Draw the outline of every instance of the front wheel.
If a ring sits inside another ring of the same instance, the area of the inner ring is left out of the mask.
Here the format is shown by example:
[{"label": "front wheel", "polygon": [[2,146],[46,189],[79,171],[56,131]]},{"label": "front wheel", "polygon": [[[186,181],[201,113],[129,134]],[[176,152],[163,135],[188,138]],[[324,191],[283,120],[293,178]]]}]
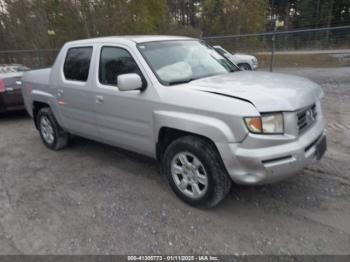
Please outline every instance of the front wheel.
[{"label": "front wheel", "polygon": [[57,122],[50,108],[46,107],[39,110],[36,120],[39,132],[42,140],[45,145],[49,148],[53,150],[58,150],[62,149],[68,145],[69,139],[69,134],[62,129]]},{"label": "front wheel", "polygon": [[242,63],[244,64],[240,64],[238,65],[241,70],[244,71],[251,71],[252,69],[250,65],[246,63]]},{"label": "front wheel", "polygon": [[176,140],[169,145],[165,152],[163,160],[163,169],[168,179],[170,186],[180,199],[193,206],[207,207],[208,208],[213,207],[222,201],[230,190],[231,185],[231,181],[224,166],[215,146],[204,138],[195,136],[186,136]]}]

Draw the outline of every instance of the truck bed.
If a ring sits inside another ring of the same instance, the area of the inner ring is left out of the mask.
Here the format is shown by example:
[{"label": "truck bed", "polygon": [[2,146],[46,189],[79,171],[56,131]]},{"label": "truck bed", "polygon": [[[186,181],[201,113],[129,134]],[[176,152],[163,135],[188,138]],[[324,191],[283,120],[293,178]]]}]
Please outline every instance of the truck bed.
[{"label": "truck bed", "polygon": [[[37,93],[41,91],[43,92],[47,92],[49,93],[51,68],[46,68],[44,69],[34,70],[28,71],[23,74],[22,81],[23,85],[22,92],[25,106],[29,114],[32,116],[32,112],[33,100],[34,93]],[[39,99],[35,99],[40,102],[40,97]],[[43,101],[41,102],[45,102],[47,101]]]}]

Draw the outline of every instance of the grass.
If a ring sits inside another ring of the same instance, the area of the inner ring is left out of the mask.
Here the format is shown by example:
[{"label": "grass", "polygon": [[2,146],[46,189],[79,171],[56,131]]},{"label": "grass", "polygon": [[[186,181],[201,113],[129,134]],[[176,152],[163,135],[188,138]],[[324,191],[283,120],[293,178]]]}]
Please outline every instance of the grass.
[{"label": "grass", "polygon": [[[313,67],[320,68],[335,67],[350,66],[350,55],[344,56],[340,58],[336,56],[328,54],[276,54],[274,60],[274,66],[281,67]],[[271,60],[271,56],[266,54],[257,54],[256,56],[259,62],[259,67],[263,68],[265,67],[269,67]]]}]

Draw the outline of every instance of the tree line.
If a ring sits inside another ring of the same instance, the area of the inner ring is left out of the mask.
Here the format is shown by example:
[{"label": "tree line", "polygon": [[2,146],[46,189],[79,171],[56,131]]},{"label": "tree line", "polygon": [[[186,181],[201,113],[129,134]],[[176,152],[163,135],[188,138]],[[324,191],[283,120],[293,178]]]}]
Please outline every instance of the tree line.
[{"label": "tree line", "polygon": [[350,0],[0,0],[0,50],[21,49],[57,49],[65,42],[70,40],[111,35],[146,34],[162,34],[185,35],[198,37],[202,36],[251,33],[269,31],[273,30],[273,21],[276,19],[284,23],[280,30],[288,30],[346,25],[350,25]]}]

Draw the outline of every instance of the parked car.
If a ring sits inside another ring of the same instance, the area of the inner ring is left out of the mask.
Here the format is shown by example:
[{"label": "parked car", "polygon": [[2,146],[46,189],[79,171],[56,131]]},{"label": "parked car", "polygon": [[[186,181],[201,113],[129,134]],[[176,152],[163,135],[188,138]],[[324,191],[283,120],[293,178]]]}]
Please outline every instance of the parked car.
[{"label": "parked car", "polygon": [[52,68],[26,72],[23,77],[23,92],[26,109],[32,117],[44,144],[50,149],[58,150],[68,146],[70,133],[140,153],[157,159],[173,190],[180,198],[191,205],[209,207],[215,206],[225,197],[233,182],[249,185],[272,183],[299,173],[315,158],[321,159],[326,149],[325,123],[320,104],[323,93],[319,85],[304,78],[277,73],[241,71],[210,47],[197,39],[165,36],[131,36],[90,39],[65,43]]},{"label": "parked car", "polygon": [[31,69],[21,64],[0,64],[0,73],[4,73],[19,72],[24,72],[29,70]]},{"label": "parked car", "polygon": [[10,65],[0,65],[0,113],[3,112],[19,110],[24,110],[23,97],[22,99],[21,85],[22,87],[21,79],[23,72],[30,69],[22,65],[16,64],[12,64]]},{"label": "parked car", "polygon": [[232,54],[226,50],[222,47],[222,46],[217,45],[213,46],[215,50],[235,64],[242,70],[256,70],[258,67],[258,61],[256,57],[251,55],[238,53]]}]

